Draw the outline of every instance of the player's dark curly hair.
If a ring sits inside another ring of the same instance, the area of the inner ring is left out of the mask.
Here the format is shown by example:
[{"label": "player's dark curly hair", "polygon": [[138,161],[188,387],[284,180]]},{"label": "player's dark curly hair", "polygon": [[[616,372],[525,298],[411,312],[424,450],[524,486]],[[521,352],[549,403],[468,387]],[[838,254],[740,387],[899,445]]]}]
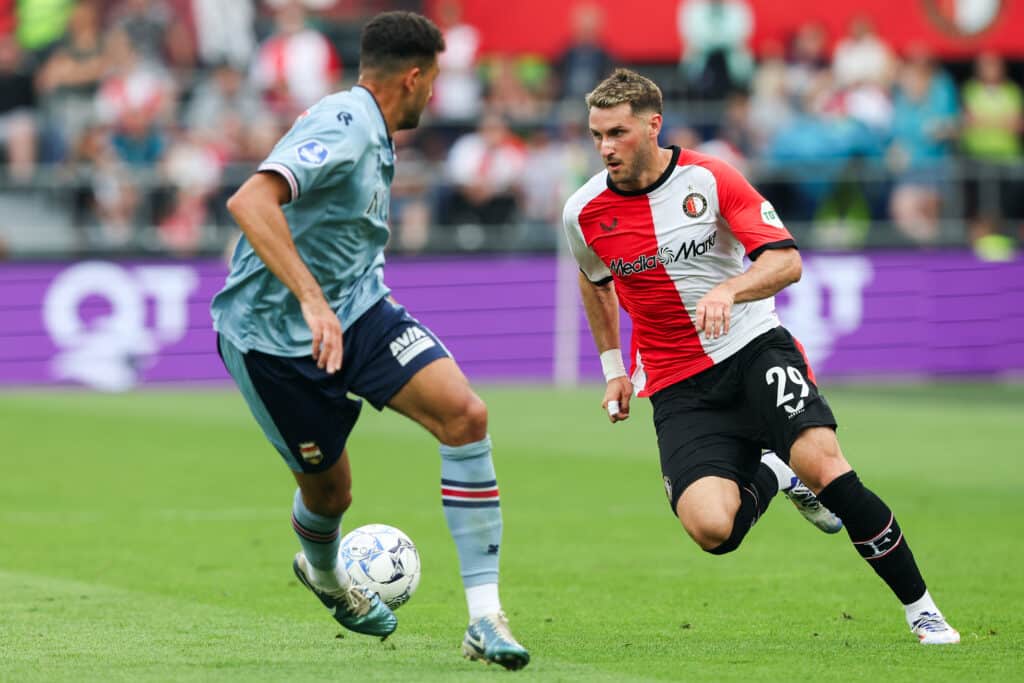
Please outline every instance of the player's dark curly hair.
[{"label": "player's dark curly hair", "polygon": [[653,81],[631,70],[618,68],[614,72],[585,97],[588,108],[607,109],[626,103],[630,104],[633,114],[654,112],[662,113],[663,100],[661,91]]},{"label": "player's dark curly hair", "polygon": [[439,28],[429,19],[419,14],[405,11],[392,11],[379,14],[364,26],[361,37],[360,70],[369,70],[392,71],[412,63],[423,65],[430,62],[445,49],[445,41]]}]

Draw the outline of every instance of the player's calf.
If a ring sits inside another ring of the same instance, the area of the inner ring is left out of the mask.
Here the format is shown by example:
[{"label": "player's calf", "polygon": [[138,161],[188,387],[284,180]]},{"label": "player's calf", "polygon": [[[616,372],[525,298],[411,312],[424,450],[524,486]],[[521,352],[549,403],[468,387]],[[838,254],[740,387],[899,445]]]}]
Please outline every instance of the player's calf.
[{"label": "player's calf", "polygon": [[942,644],[959,642],[959,634],[948,625],[929,594],[912,552],[893,513],[882,500],[862,484],[855,472],[851,470],[833,480],[818,494],[821,501],[842,518],[855,548],[879,576],[883,579],[903,605],[908,624],[923,644]]}]

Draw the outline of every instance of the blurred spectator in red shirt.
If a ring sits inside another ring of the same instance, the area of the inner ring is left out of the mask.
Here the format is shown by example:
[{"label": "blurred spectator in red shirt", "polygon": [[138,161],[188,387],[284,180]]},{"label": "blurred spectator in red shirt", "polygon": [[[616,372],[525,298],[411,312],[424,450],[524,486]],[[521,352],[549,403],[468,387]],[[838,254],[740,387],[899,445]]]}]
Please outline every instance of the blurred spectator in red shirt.
[{"label": "blurred spectator in red shirt", "polygon": [[107,47],[111,70],[103,80],[96,95],[97,116],[100,122],[117,128],[130,119],[133,124],[138,123],[139,116],[152,123],[169,120],[174,113],[175,95],[173,84],[168,74],[157,64],[142,59],[127,34],[119,31],[109,33]]},{"label": "blurred spectator in red shirt", "polygon": [[460,137],[452,147],[447,162],[448,176],[453,185],[453,195],[444,219],[451,224],[470,224],[499,225],[511,222],[516,215],[517,201],[525,168],[525,151],[522,142],[512,134],[504,120],[496,114],[488,113],[481,120],[478,130]]},{"label": "blurred spectator in red shirt", "polygon": [[827,49],[827,35],[823,26],[816,22],[808,22],[799,27],[790,44],[786,57],[786,66],[785,75],[787,91],[794,97],[800,98],[808,91],[819,76],[831,68],[831,63]]},{"label": "blurred spectator in red shirt", "polygon": [[341,63],[333,47],[324,35],[306,25],[306,10],[297,0],[290,0],[282,5],[275,13],[276,32],[262,43],[254,67],[254,81],[263,94],[264,101],[281,120],[289,122],[304,110],[335,90],[341,75]]},{"label": "blurred spectator in red shirt", "polygon": [[15,0],[0,0],[0,35],[8,35],[14,31],[16,24],[14,5]]}]

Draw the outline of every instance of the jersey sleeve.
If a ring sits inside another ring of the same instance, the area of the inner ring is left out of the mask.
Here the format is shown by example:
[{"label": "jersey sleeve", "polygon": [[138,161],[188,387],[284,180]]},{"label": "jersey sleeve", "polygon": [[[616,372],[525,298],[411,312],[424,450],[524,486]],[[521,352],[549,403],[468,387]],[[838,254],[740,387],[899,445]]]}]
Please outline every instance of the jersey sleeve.
[{"label": "jersey sleeve", "polygon": [[610,271],[596,253],[586,242],[578,220],[578,214],[571,199],[563,211],[563,225],[570,250],[584,275],[592,282],[596,284],[605,284],[613,278]]},{"label": "jersey sleeve", "polygon": [[754,261],[764,250],[798,246],[773,207],[747,180],[739,171],[723,161],[715,160],[710,169],[714,175],[720,215],[728,222],[730,230],[743,245],[749,258]]},{"label": "jersey sleeve", "polygon": [[351,170],[367,148],[369,140],[367,125],[360,125],[360,119],[345,112],[347,116],[343,118],[331,109],[325,107],[317,111],[313,110],[301,116],[278,142],[269,155],[258,167],[258,171],[278,173],[287,181],[291,191],[291,202],[312,188],[335,182]]}]

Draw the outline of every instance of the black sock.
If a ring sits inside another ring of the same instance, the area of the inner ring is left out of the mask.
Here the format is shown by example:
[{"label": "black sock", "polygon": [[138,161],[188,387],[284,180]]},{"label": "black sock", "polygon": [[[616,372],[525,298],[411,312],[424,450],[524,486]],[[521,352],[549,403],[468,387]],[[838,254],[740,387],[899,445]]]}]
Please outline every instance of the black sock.
[{"label": "black sock", "polygon": [[719,555],[728,553],[738,548],[741,542],[752,526],[766,510],[771,500],[778,491],[778,480],[773,471],[766,465],[761,463],[753,481],[747,484],[739,484],[740,494],[740,506],[734,519],[732,531],[729,538],[720,545],[707,551],[713,554]]},{"label": "black sock", "polygon": [[908,544],[892,512],[884,502],[862,484],[855,472],[851,471],[836,478],[817,495],[821,503],[841,518],[855,547],[873,569],[887,584],[904,605],[909,604],[917,600],[925,593],[926,587]]}]

